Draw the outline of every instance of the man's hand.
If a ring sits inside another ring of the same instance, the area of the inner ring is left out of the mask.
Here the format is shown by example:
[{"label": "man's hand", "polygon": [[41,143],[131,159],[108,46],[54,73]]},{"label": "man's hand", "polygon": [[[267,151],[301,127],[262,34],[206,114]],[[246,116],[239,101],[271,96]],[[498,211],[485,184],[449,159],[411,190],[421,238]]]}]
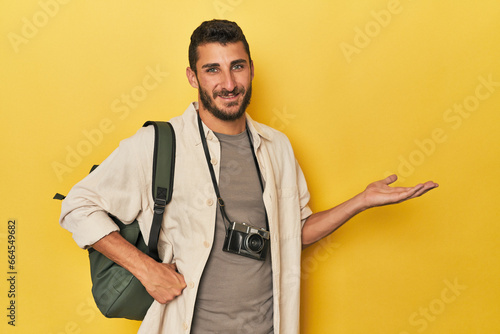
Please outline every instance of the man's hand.
[{"label": "man's hand", "polygon": [[147,277],[140,278],[141,283],[144,285],[148,293],[157,301],[162,304],[167,304],[177,297],[181,295],[182,291],[186,286],[185,280],[183,275],[177,272],[176,264],[156,263],[157,264],[148,266]]},{"label": "man's hand", "polygon": [[331,209],[312,214],[305,222],[302,229],[302,240],[303,248],[325,237],[337,229],[358,213],[373,207],[399,203],[422,195],[439,185],[431,181],[411,187],[390,187],[389,185],[397,180],[397,175],[392,175],[384,179],[374,182],[368,185],[365,190],[352,198]]},{"label": "man's hand", "polygon": [[397,179],[397,175],[392,175],[384,179],[369,184],[362,194],[367,208],[399,203],[422,195],[434,188],[438,187],[438,184],[431,181],[411,187],[390,187],[389,185],[395,182]]},{"label": "man's hand", "polygon": [[111,260],[115,262],[129,271],[143,284],[150,295],[161,304],[165,304],[170,302],[180,295],[186,286],[184,276],[177,272],[177,268],[175,264],[159,263],[141,251],[122,237],[118,232],[112,232],[95,243],[92,247],[103,254]]}]

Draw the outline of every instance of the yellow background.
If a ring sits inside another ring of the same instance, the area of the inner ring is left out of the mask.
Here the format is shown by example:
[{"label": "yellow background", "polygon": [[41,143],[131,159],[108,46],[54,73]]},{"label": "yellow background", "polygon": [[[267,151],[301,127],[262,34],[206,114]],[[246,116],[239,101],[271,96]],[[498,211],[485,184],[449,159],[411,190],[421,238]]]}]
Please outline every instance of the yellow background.
[{"label": "yellow background", "polygon": [[[313,211],[326,209],[363,190],[367,184],[395,171],[401,175],[397,185],[412,185],[432,178],[441,187],[421,198],[397,206],[378,208],[361,214],[331,236],[303,252],[301,333],[385,333],[394,334],[433,333],[500,333],[499,247],[500,123],[500,3],[496,1],[408,0],[330,1],[238,0],[136,1],[26,0],[0,2],[0,128],[2,160],[1,224],[2,278],[0,287],[1,333],[136,333],[139,322],[106,319],[98,313],[91,299],[87,254],[76,246],[69,233],[58,226],[60,203],[51,199],[55,192],[65,193],[118,145],[120,140],[133,134],[147,120],[165,120],[182,113],[197,94],[185,80],[189,35],[204,19],[225,18],[239,22],[249,41],[256,71],[253,100],[248,111],[257,119],[288,134],[309,183]],[[7,220],[17,219],[17,326],[7,326]],[[154,69],[161,74],[156,82],[150,80],[145,91],[144,78]],[[128,107],[120,104],[125,95],[136,97]],[[70,150],[80,150],[79,158],[67,161]],[[61,175],[53,166],[66,166]],[[452,108],[468,107],[460,114]],[[92,144],[85,133],[94,133]]]}]

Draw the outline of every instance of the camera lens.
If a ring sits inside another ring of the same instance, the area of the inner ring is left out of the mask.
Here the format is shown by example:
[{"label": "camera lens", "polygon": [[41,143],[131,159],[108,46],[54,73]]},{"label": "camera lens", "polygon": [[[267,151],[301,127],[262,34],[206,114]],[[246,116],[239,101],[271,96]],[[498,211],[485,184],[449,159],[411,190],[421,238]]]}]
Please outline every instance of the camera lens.
[{"label": "camera lens", "polygon": [[250,234],[245,240],[245,245],[248,250],[255,253],[261,251],[264,246],[264,241],[262,237],[258,234]]}]

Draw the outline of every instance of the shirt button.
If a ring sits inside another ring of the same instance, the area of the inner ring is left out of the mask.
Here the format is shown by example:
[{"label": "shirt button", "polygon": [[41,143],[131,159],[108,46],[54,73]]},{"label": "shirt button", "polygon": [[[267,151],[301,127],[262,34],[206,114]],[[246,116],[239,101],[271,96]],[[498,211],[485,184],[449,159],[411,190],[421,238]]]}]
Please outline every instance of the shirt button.
[{"label": "shirt button", "polygon": [[205,248],[209,248],[210,247],[210,243],[208,241],[204,241],[203,244]]},{"label": "shirt button", "polygon": [[188,331],[187,330],[189,329],[189,326],[187,322],[184,322],[183,325],[184,330]]},{"label": "shirt button", "polygon": [[207,137],[208,140],[212,140],[213,138],[213,136],[210,132],[207,136]]},{"label": "shirt button", "polygon": [[214,202],[212,199],[208,199],[206,202],[206,203],[208,206],[212,206]]},{"label": "shirt button", "polygon": [[216,165],[218,161],[216,160],[218,159],[212,158],[210,162],[211,162],[212,165]]},{"label": "shirt button", "polygon": [[188,285],[190,289],[193,289],[195,287],[195,283],[191,281],[190,283],[189,281],[189,285]]}]

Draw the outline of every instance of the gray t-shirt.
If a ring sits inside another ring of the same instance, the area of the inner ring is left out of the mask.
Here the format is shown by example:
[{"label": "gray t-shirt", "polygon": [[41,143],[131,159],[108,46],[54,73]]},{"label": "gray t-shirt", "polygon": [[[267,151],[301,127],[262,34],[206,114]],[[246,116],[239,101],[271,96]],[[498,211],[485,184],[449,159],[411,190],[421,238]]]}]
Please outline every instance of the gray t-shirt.
[{"label": "gray t-shirt", "polygon": [[[228,252],[222,251],[225,235],[225,226],[218,208],[217,213],[214,242],[209,259],[204,270],[198,291],[191,334],[211,333],[228,334],[268,334],[273,333],[273,300],[271,258],[269,251],[265,261],[261,261]],[[219,184],[220,194],[225,203],[226,213],[230,220],[266,229],[265,209],[262,197],[262,191],[252,154],[247,132],[235,135],[216,134],[221,144],[221,154]]]}]

